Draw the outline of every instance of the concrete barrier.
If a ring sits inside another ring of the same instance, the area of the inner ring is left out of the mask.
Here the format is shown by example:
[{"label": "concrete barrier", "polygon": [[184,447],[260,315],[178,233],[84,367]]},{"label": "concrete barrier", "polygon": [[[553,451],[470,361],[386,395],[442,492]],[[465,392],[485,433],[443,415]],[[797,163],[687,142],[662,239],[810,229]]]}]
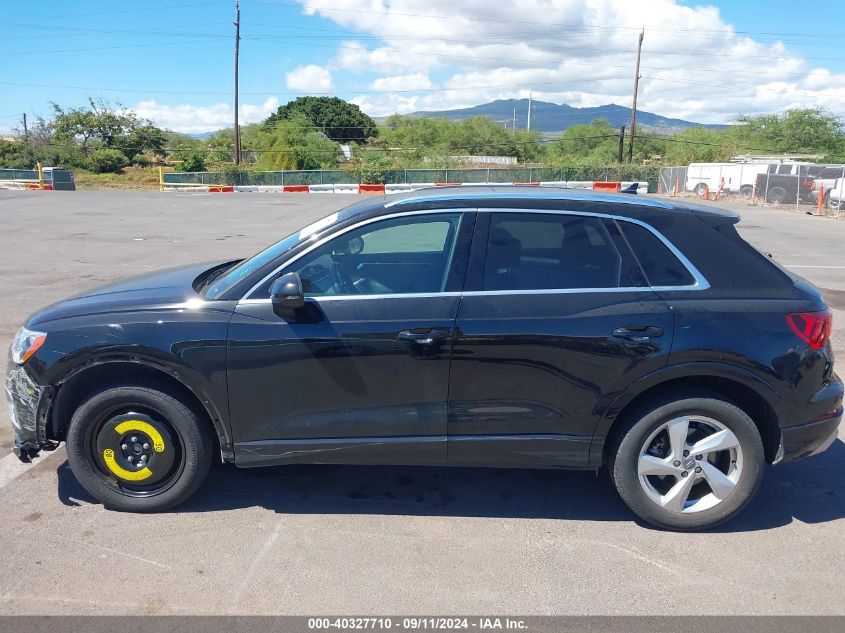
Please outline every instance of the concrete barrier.
[{"label": "concrete barrier", "polygon": [[385,184],[359,184],[359,194],[376,194],[385,195]]},{"label": "concrete barrier", "polygon": [[334,193],[335,184],[313,184],[309,186],[309,193]]}]

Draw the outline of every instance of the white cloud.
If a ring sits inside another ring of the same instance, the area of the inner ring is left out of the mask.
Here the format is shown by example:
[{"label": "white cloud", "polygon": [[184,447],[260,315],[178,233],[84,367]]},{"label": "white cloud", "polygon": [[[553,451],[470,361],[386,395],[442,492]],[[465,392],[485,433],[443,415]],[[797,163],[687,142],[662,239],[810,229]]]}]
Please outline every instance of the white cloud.
[{"label": "white cloud", "polygon": [[289,89],[305,92],[330,92],[333,88],[333,82],[331,72],[326,68],[313,64],[298,67],[292,71],[286,74],[286,84]]},{"label": "white cloud", "polygon": [[[203,106],[187,104],[169,105],[160,104],[154,100],[147,100],[139,103],[131,108],[141,117],[150,119],[163,128],[185,133],[205,132],[233,126],[234,118],[232,103],[219,103]],[[258,105],[239,103],[239,119],[242,125],[263,120],[279,107],[279,99],[272,97]]]},{"label": "white cloud", "polygon": [[378,78],[371,83],[371,89],[379,91],[400,91],[421,90],[432,89],[434,85],[425,73],[418,72],[412,74],[382,77]]},{"label": "white cloud", "polygon": [[714,6],[689,6],[677,0],[522,0],[516,13],[513,5],[485,0],[392,0],[337,0],[330,5],[324,0],[299,0],[306,14],[324,17],[357,34],[340,43],[330,65],[355,73],[375,73],[382,77],[372,82],[372,90],[406,90],[415,88],[398,78],[427,77],[433,71],[448,78],[441,87],[460,88],[411,97],[394,93],[360,95],[356,100],[370,115],[407,111],[410,106],[420,109],[442,109],[476,104],[494,99],[525,96],[531,88],[536,98],[579,106],[592,106],[612,102],[629,105],[637,36],[643,24],[645,29],[638,107],[667,116],[710,122],[730,122],[739,113],[776,112],[789,107],[821,105],[845,116],[845,74],[814,66],[771,34],[743,32],[756,24],[731,26]]}]

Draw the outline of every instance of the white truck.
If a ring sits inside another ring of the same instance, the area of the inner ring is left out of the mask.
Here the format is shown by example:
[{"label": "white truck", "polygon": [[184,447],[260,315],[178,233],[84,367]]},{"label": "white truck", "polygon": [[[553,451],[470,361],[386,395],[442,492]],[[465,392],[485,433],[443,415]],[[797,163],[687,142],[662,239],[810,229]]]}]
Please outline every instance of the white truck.
[{"label": "white truck", "polygon": [[771,163],[767,162],[729,162],[725,163],[691,163],[687,169],[685,189],[698,195],[702,195],[706,187],[711,195],[716,193],[723,181],[723,192],[737,194],[746,199],[750,199],[758,174],[766,173]]}]

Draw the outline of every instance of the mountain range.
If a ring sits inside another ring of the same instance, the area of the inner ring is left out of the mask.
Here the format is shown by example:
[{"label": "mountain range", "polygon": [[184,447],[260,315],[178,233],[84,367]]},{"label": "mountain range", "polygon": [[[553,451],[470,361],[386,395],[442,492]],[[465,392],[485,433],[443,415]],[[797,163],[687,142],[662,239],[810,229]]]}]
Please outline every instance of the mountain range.
[{"label": "mountain range", "polygon": [[[552,135],[563,131],[569,126],[589,123],[595,119],[606,119],[612,127],[630,126],[631,111],[629,107],[613,104],[582,108],[536,100],[531,101],[531,129]],[[417,111],[406,116],[427,117],[440,117],[458,121],[476,116],[486,116],[509,127],[513,124],[514,112],[516,113],[516,129],[525,129],[527,121],[528,99],[495,100],[495,101],[467,108],[438,111]],[[702,126],[719,129],[725,125],[700,123],[668,117],[637,109],[637,126],[657,132],[671,134],[690,127]],[[387,117],[380,117],[375,119],[377,123],[382,123]]]}]

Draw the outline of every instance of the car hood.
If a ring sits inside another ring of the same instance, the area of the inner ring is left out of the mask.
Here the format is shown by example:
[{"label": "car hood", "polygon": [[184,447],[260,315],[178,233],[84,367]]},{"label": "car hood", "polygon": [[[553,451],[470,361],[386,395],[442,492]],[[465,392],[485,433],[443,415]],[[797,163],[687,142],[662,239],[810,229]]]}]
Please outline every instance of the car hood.
[{"label": "car hood", "polygon": [[199,296],[192,287],[194,282],[200,275],[228,262],[215,261],[198,264],[186,265],[164,269],[116,281],[70,297],[43,308],[31,316],[27,323],[29,327],[57,319],[97,314],[143,310],[174,308],[192,299],[197,300]]}]

